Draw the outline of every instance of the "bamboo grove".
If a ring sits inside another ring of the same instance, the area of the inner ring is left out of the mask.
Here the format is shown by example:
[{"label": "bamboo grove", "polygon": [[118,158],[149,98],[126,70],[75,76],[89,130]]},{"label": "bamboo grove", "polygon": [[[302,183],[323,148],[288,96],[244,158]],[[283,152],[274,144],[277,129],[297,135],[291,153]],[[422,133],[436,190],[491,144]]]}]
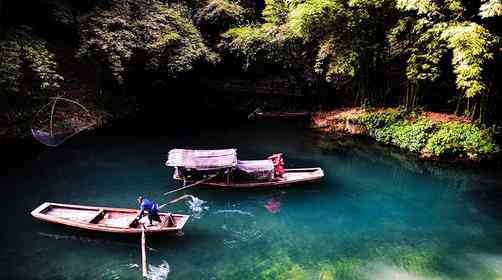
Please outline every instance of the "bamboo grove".
[{"label": "bamboo grove", "polygon": [[[469,1],[449,0],[271,0],[260,1],[242,0],[169,1],[153,0],[90,0],[77,2],[61,0],[35,0],[42,9],[33,11],[26,17],[41,13],[51,27],[65,36],[66,45],[80,62],[90,61],[99,73],[101,86],[126,87],[138,72],[160,79],[173,80],[211,64],[222,76],[229,61],[240,66],[242,76],[252,75],[256,66],[290,76],[306,95],[325,92],[329,95],[343,96],[352,105],[401,106],[409,110],[424,108],[462,114],[488,125],[498,120],[497,107],[502,100],[500,96],[502,56],[502,0]],[[35,99],[54,94],[68,83],[61,68],[54,36],[40,30],[33,21],[8,22],[12,15],[2,21],[0,39],[0,82],[3,114],[13,119],[26,117],[21,108],[27,104],[25,99]],[[22,2],[0,6],[2,15],[7,15],[10,7],[22,11]]]}]

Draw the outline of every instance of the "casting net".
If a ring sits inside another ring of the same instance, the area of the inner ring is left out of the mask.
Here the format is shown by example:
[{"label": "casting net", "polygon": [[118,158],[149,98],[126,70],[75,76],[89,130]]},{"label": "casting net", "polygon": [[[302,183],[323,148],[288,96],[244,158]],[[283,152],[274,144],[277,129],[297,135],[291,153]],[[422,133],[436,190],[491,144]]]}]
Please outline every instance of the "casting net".
[{"label": "casting net", "polygon": [[67,140],[79,133],[93,126],[97,123],[96,118],[90,114],[89,110],[77,101],[61,97],[53,97],[51,101],[40,109],[35,116],[31,129],[32,134],[35,139],[41,143],[48,146],[55,147],[59,146]]}]

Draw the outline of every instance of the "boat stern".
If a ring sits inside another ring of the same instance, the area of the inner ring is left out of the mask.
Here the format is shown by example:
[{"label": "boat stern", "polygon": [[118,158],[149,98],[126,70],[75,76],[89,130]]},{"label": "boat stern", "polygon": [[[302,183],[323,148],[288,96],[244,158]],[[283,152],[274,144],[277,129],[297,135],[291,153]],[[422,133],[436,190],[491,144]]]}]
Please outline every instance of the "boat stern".
[{"label": "boat stern", "polygon": [[47,202],[45,202],[43,203],[33,210],[32,210],[30,214],[34,217],[39,218],[39,217],[43,212],[45,210],[49,207],[50,207],[51,203]]}]

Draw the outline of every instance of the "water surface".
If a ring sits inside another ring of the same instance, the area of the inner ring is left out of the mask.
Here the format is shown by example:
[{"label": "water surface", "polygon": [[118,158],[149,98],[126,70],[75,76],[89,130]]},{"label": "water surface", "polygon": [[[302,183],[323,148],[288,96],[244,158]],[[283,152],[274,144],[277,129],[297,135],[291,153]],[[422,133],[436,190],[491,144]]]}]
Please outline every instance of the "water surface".
[{"label": "water surface", "polygon": [[500,172],[495,169],[443,166],[413,159],[393,149],[363,140],[334,140],[319,135],[297,124],[287,122],[201,121],[180,120],[156,124],[130,123],[78,136],[57,148],[40,150],[7,167],[1,174],[0,182],[4,191],[2,210],[6,227],[1,234],[4,247],[0,252],[0,279],[139,279],[141,262],[139,239],[83,232],[41,222],[32,218],[28,213],[43,201],[136,208],[135,199],[140,192],[162,204],[177,196],[163,197],[162,193],[179,186],[172,178],[172,171],[163,165],[170,148],[237,148],[241,159],[259,159],[275,152],[285,152],[287,168],[321,166],[327,176],[319,183],[299,185],[294,188],[230,192],[199,188],[185,191],[205,201],[196,213],[187,202],[167,209],[193,215],[182,234],[148,238],[149,258],[153,279],[170,279],[499,279],[502,275],[502,224],[500,208],[502,200]]}]

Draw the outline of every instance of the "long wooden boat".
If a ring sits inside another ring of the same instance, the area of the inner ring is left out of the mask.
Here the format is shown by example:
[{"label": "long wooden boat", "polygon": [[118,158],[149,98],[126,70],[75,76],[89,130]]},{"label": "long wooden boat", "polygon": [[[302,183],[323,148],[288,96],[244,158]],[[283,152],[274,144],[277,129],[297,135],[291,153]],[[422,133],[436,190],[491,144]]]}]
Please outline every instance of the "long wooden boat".
[{"label": "long wooden boat", "polygon": [[306,119],[311,116],[309,112],[257,112],[255,115],[256,118],[273,118],[292,119]]},{"label": "long wooden boat", "polygon": [[[125,234],[142,234],[142,219],[139,223],[134,222],[139,210],[132,209],[86,206],[45,202],[32,211],[31,215],[36,218],[45,221],[64,225],[76,228],[102,232],[107,232]],[[162,222],[151,226],[145,223],[145,228],[148,233],[159,233],[177,231],[181,231],[189,217],[188,215],[165,213],[159,213]]]},{"label": "long wooden boat", "polygon": [[259,118],[266,118],[287,119],[307,119],[311,116],[311,112],[291,112],[269,111],[262,111],[261,108],[257,108],[257,109],[248,115],[248,119]]},{"label": "long wooden boat", "polygon": [[[242,188],[250,188],[273,187],[286,187],[294,184],[319,181],[323,176],[324,178],[324,173],[322,169],[318,167],[313,168],[307,168],[289,169],[285,169],[285,172],[282,177],[276,178],[272,180],[266,181],[239,181],[225,180],[225,178],[215,178],[214,180],[210,180],[201,184],[212,187],[231,188],[239,189]],[[178,180],[183,180],[180,178],[174,178]],[[194,183],[192,182],[187,182],[188,183]]]}]

